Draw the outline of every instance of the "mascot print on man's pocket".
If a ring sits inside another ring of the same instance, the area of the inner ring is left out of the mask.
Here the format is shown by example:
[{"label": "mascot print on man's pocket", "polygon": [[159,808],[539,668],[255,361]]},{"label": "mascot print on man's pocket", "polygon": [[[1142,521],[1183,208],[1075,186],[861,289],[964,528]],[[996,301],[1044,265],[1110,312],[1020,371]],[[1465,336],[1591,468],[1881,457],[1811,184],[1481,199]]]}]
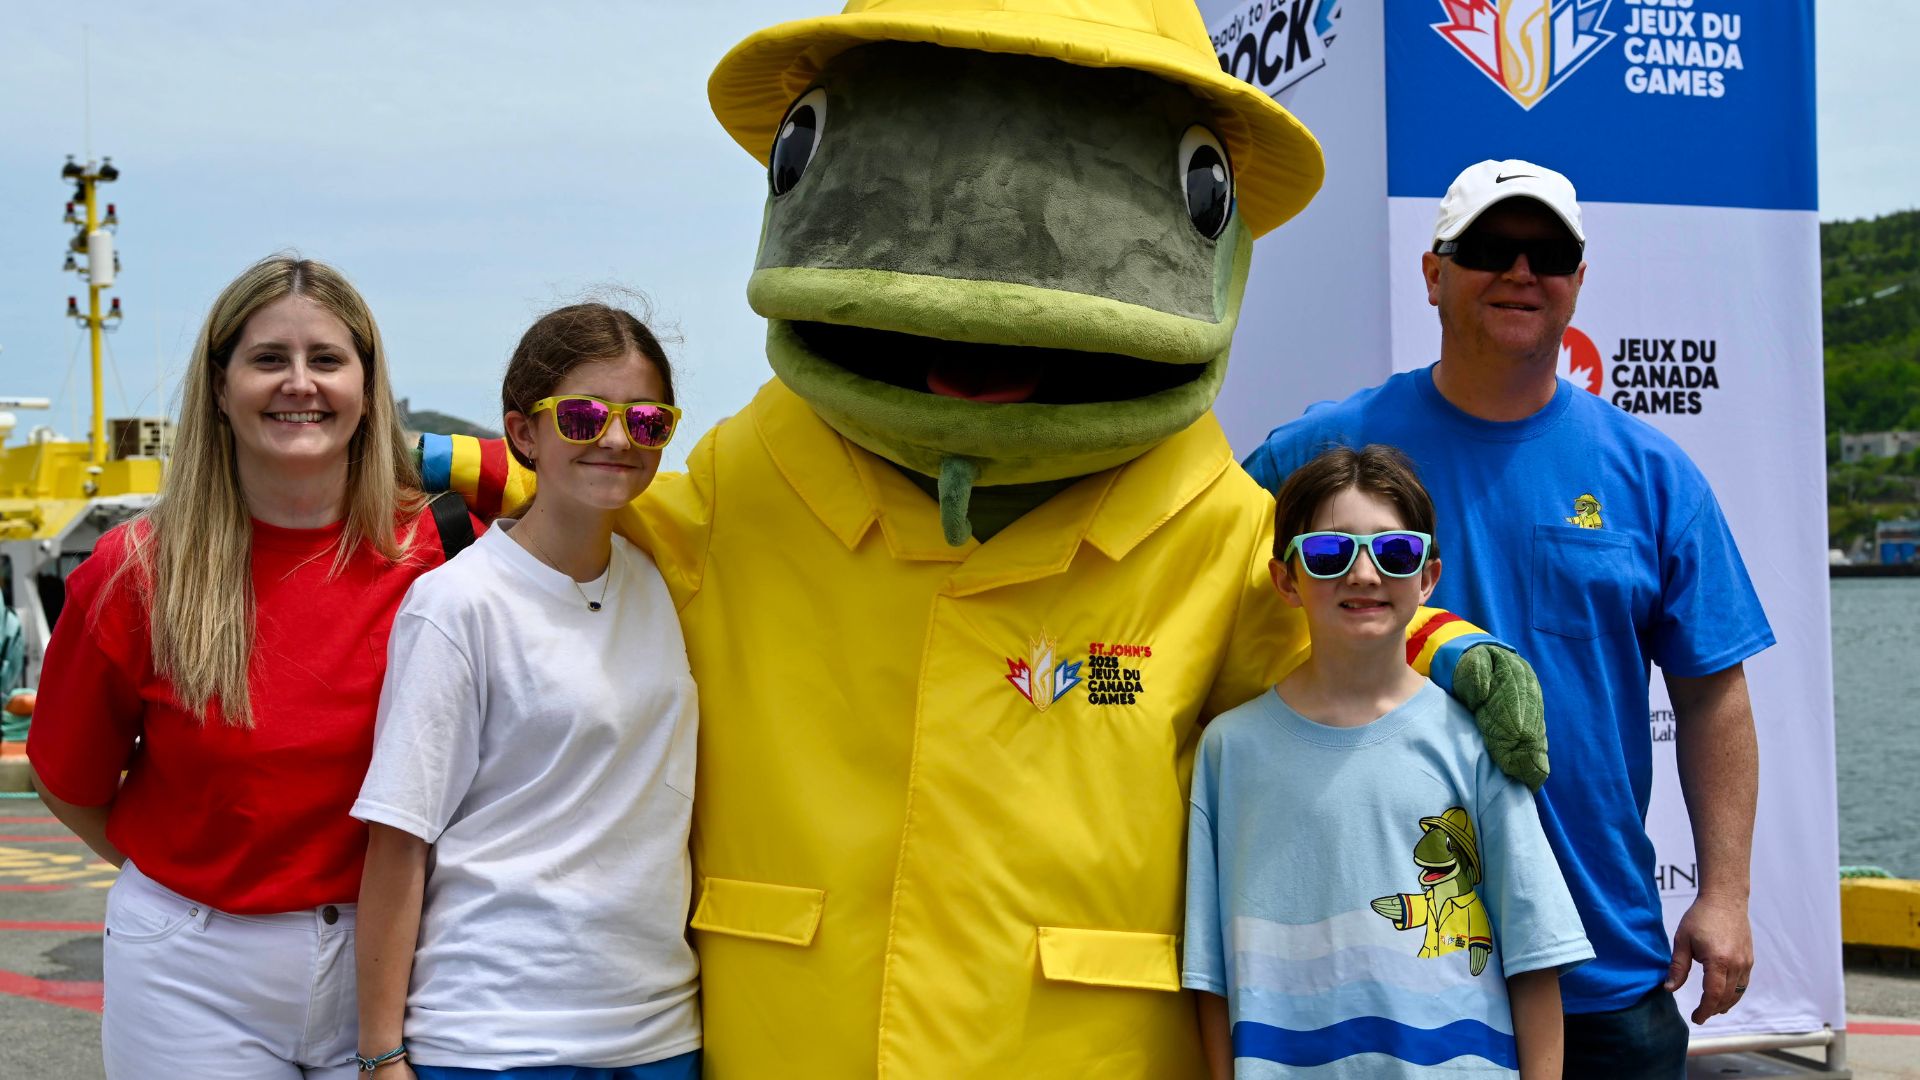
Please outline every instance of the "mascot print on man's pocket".
[{"label": "mascot print on man's pocket", "polygon": [[1574,500],[1575,516],[1564,518],[1565,522],[1580,528],[1599,529],[1604,527],[1600,513],[1601,505],[1593,494],[1583,494]]},{"label": "mascot print on man's pocket", "polygon": [[1473,823],[1464,809],[1455,805],[1437,817],[1422,818],[1419,823],[1423,832],[1413,852],[1422,892],[1384,896],[1372,901],[1372,908],[1400,930],[1425,927],[1425,936],[1417,954],[1422,958],[1438,957],[1464,949],[1468,950],[1470,971],[1477,977],[1485,970],[1492,948],[1488,915],[1475,889],[1483,874]]}]

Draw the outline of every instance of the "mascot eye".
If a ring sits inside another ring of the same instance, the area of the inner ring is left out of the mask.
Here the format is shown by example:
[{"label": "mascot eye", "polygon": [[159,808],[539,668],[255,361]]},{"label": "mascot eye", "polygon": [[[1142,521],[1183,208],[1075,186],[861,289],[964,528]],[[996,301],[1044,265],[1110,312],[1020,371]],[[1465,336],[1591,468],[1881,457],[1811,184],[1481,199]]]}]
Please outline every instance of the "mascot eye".
[{"label": "mascot eye", "polygon": [[798,183],[808,166],[818,146],[824,127],[826,108],[826,93],[824,88],[815,88],[800,97],[789,110],[777,131],[769,159],[769,182],[773,196],[783,195]]},{"label": "mascot eye", "polygon": [[1178,157],[1179,179],[1189,217],[1195,227],[1209,239],[1217,238],[1224,230],[1233,208],[1233,193],[1231,167],[1225,149],[1217,137],[1205,127],[1195,125],[1187,130],[1181,140]]}]

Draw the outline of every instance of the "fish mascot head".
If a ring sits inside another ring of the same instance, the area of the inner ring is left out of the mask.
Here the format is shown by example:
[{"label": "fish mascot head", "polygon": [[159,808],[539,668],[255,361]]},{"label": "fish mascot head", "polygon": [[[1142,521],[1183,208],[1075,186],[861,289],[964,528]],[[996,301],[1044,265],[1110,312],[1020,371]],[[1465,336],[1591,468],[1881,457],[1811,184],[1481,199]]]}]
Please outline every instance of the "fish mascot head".
[{"label": "fish mascot head", "polygon": [[748,37],[722,60],[708,84],[714,111],[733,138],[768,167],[769,192],[748,300],[769,322],[767,353],[776,375],[843,436],[937,487],[947,541],[961,545],[975,530],[967,512],[976,487],[1031,493],[1035,502],[1075,478],[1126,463],[1204,415],[1221,387],[1254,239],[1302,210],[1323,181],[1323,155],[1307,129],[1267,95],[1221,71],[1198,10],[1187,0],[853,0],[842,14],[781,24]]}]

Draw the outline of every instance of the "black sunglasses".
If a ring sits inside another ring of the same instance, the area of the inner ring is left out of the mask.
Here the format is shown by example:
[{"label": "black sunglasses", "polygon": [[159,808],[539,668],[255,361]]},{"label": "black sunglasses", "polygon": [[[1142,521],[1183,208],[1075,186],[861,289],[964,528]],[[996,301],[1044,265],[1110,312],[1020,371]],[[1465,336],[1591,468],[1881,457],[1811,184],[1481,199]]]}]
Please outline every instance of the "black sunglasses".
[{"label": "black sunglasses", "polygon": [[1451,257],[1458,266],[1473,270],[1500,273],[1511,268],[1519,255],[1525,254],[1531,270],[1536,274],[1557,276],[1573,274],[1578,268],[1583,257],[1584,243],[1569,237],[1524,239],[1470,232],[1455,240],[1436,242],[1434,254]]}]

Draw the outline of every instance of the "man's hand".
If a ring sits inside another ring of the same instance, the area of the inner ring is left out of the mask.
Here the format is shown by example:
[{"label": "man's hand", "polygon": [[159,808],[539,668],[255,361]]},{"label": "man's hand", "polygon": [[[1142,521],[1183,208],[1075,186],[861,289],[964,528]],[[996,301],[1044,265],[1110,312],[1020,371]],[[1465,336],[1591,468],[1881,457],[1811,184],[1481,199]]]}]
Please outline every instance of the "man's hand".
[{"label": "man's hand", "polygon": [[1676,930],[1673,946],[1673,960],[1663,988],[1672,993],[1685,983],[1695,960],[1704,968],[1701,999],[1691,1017],[1693,1024],[1701,1024],[1714,1015],[1728,1012],[1739,1002],[1747,986],[1754,960],[1753,945],[1747,909],[1744,903],[1724,902],[1702,894],[1686,912]]},{"label": "man's hand", "polygon": [[1673,962],[1665,985],[1670,991],[1685,983],[1694,960],[1704,967],[1701,1002],[1691,1017],[1696,1025],[1733,1007],[1744,990],[1755,958],[1746,901],[1750,890],[1750,855],[1758,788],[1758,745],[1742,665],[1737,664],[1718,673],[1690,678],[1668,675],[1666,681],[1675,714],[1677,769],[1692,828],[1700,883],[1700,893],[1676,929]]},{"label": "man's hand", "polygon": [[1508,775],[1536,790],[1546,781],[1549,771],[1543,701],[1538,679],[1528,663],[1508,648],[1482,643],[1464,652],[1454,670],[1453,697],[1472,710],[1493,761]]}]

